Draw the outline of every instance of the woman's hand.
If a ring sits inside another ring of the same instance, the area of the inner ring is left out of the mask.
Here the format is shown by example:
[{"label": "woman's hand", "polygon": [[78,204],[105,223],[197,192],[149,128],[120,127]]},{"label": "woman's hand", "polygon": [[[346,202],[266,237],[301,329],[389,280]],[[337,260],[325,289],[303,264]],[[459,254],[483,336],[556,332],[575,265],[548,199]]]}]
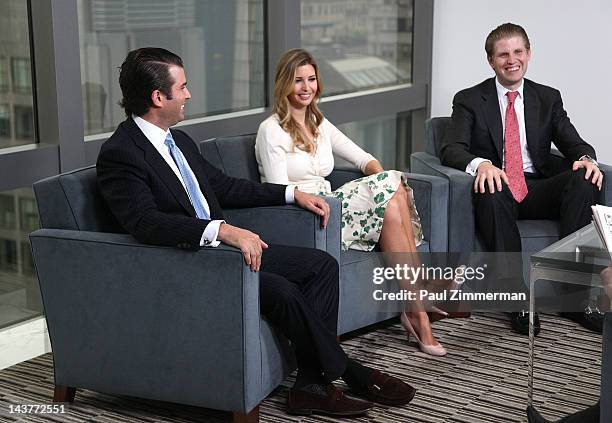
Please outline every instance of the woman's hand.
[{"label": "woman's hand", "polygon": [[384,170],[380,163],[376,160],[370,160],[372,161],[368,162],[364,170],[364,174],[367,176],[378,173],[383,172]]}]

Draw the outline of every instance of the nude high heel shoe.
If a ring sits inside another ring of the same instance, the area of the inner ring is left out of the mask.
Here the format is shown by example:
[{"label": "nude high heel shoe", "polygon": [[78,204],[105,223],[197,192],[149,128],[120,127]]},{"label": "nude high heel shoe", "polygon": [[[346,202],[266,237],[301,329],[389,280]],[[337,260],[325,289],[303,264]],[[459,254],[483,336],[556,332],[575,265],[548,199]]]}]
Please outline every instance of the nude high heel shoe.
[{"label": "nude high heel shoe", "polygon": [[421,342],[420,338],[414,329],[409,319],[405,312],[402,312],[400,320],[401,320],[401,323],[407,334],[408,340],[410,339],[410,335],[414,336],[418,344],[419,348],[423,353],[428,354],[434,356],[444,356],[447,354],[447,350],[440,344],[436,345],[426,345]]}]

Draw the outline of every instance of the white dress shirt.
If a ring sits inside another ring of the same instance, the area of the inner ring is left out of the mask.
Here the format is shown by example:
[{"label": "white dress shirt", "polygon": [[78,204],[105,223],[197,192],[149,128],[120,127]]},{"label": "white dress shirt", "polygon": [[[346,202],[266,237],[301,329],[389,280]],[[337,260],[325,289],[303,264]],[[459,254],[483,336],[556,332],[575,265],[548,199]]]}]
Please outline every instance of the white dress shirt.
[{"label": "white dress shirt", "polygon": [[[523,94],[524,84],[524,80],[516,91],[519,93],[514,102],[514,107],[518,122],[519,128],[521,149],[523,165],[523,172],[535,173],[530,153],[527,147],[527,142],[524,109],[524,98]],[[505,128],[506,110],[508,103],[508,98],[506,94],[509,90],[499,83],[498,78],[495,79],[498,101],[501,115],[503,136],[502,140],[505,140]],[[485,161],[491,163],[490,160],[482,158],[475,158],[467,165],[466,172],[475,176],[478,166]],[[502,150],[502,169],[505,169],[505,152]]]}]

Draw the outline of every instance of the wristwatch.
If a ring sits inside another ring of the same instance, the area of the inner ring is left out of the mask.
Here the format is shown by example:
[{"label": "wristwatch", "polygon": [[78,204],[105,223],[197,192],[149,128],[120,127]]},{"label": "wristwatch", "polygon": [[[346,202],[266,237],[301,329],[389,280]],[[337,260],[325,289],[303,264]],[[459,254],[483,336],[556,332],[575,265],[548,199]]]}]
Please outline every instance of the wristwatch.
[{"label": "wristwatch", "polygon": [[588,155],[584,155],[579,158],[579,161],[585,160],[593,164],[598,167],[598,164],[596,160],[592,158]]}]

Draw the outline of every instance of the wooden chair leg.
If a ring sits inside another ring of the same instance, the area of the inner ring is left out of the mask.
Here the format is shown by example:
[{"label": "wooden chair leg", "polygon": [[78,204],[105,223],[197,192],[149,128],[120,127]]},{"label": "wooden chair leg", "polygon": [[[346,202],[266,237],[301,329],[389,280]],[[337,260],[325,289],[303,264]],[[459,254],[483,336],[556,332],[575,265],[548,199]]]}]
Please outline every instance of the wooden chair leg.
[{"label": "wooden chair leg", "polygon": [[55,385],[53,402],[73,402],[75,397],[76,391],[76,387],[71,387],[59,385]]},{"label": "wooden chair leg", "polygon": [[233,412],[233,423],[259,423],[259,405],[249,412],[250,413]]}]

